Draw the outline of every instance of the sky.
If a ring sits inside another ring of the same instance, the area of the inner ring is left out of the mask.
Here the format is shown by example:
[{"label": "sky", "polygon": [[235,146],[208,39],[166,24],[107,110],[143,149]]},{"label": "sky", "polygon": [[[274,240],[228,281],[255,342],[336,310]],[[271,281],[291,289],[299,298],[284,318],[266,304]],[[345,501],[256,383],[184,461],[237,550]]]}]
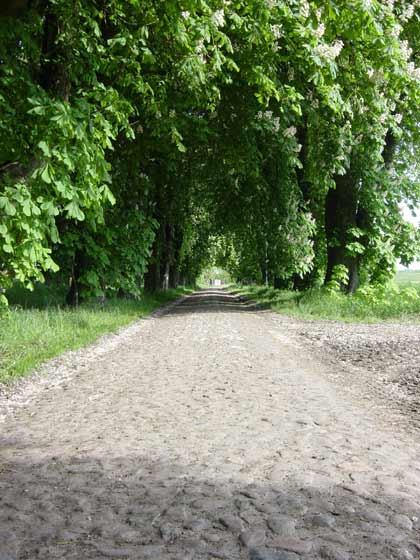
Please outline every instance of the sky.
[{"label": "sky", "polygon": [[[403,206],[402,211],[403,209],[403,214],[405,219],[411,223],[415,224],[415,225],[419,226],[420,222],[420,210],[417,211],[417,215],[413,218],[411,211],[405,206]],[[410,270],[416,270],[420,269],[420,261],[414,261],[408,268]],[[397,265],[397,269],[400,270],[407,270],[407,268],[399,263]]]}]

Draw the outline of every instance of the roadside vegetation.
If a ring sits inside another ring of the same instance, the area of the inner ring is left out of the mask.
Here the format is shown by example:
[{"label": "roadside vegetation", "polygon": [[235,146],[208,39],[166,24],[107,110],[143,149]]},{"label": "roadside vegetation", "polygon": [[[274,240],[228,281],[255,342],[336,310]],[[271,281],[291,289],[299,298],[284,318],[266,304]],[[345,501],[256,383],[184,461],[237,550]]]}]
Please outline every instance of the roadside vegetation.
[{"label": "roadside vegetation", "polygon": [[103,334],[114,332],[119,328],[149,314],[158,307],[192,290],[184,288],[156,292],[152,295],[145,294],[138,298],[124,299],[113,298],[100,303],[95,300],[88,301],[76,308],[62,306],[59,289],[54,293],[48,293],[43,285],[39,285],[32,293],[19,287],[7,294],[12,303],[7,314],[0,319],[0,383],[8,383],[23,375],[47,360],[65,351],[80,348],[94,341]]},{"label": "roadside vegetation", "polygon": [[280,313],[305,319],[322,319],[352,322],[373,322],[390,320],[399,321],[420,321],[420,273],[398,273],[394,280],[385,286],[368,286],[360,288],[355,294],[349,295],[344,294],[340,291],[326,288],[310,289],[305,291],[279,290],[269,287],[254,285],[236,287],[238,293]]}]

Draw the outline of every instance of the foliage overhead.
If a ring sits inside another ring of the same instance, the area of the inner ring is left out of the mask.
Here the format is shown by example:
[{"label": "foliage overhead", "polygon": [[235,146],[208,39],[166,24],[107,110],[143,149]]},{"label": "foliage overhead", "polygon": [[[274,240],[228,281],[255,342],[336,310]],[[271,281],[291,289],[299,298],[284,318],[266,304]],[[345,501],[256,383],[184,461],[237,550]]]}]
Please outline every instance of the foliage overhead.
[{"label": "foliage overhead", "polygon": [[225,265],[236,279],[271,280],[296,287],[334,281],[350,292],[363,282],[382,282],[392,273],[396,257],[408,264],[418,252],[419,233],[402,218],[402,203],[415,210],[420,200],[418,173],[420,70],[418,64],[420,2],[381,0],[233,0],[101,1],[37,0],[5,3],[0,12],[0,288],[4,290],[16,279],[29,286],[56,272],[70,282],[69,302],[76,303],[80,296],[119,292],[136,293],[142,284],[151,289],[194,281],[207,264]]}]

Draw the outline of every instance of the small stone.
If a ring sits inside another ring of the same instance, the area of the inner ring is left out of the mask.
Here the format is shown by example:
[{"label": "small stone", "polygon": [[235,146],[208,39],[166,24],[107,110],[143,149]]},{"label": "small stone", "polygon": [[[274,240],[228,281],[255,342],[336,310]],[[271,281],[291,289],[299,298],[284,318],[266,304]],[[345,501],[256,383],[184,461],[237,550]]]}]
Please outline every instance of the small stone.
[{"label": "small stone", "polygon": [[184,528],[187,529],[194,531],[200,531],[209,529],[211,525],[210,521],[206,519],[202,518],[198,518],[196,519],[192,519],[188,521],[184,524]]},{"label": "small stone", "polygon": [[145,545],[136,547],[135,552],[135,556],[130,556],[143,559],[151,559],[162,558],[164,550],[164,547],[161,545]]},{"label": "small stone", "polygon": [[294,554],[290,554],[286,552],[273,550],[265,547],[260,548],[251,548],[249,552],[249,560],[294,560],[298,557]]},{"label": "small stone", "polygon": [[227,515],[219,518],[220,523],[226,528],[232,531],[233,532],[239,533],[243,531],[244,530],[243,523],[238,517],[229,515]]},{"label": "small stone", "polygon": [[166,525],[162,525],[159,529],[160,534],[165,543],[170,544],[174,542],[181,534],[181,530],[177,527],[173,526],[174,525],[164,524]]},{"label": "small stone", "polygon": [[310,523],[316,527],[332,527],[335,525],[336,521],[335,517],[331,515],[325,514],[317,514],[309,517],[308,520]]},{"label": "small stone", "polygon": [[370,521],[374,522],[385,523],[386,520],[385,520],[384,516],[375,511],[372,511],[368,510],[361,513],[362,517],[367,520]]},{"label": "small stone", "polygon": [[405,549],[400,552],[399,557],[402,560],[414,560],[415,558],[414,556],[409,550]]},{"label": "small stone", "polygon": [[399,514],[392,517],[391,522],[397,527],[404,530],[411,531],[413,528],[413,524],[411,520],[405,515],[399,515]]},{"label": "small stone", "polygon": [[274,515],[279,514],[281,510],[278,504],[276,503],[256,503],[255,505],[255,509],[261,513],[270,515]]},{"label": "small stone", "polygon": [[308,541],[287,537],[277,537],[272,541],[272,545],[276,547],[287,551],[294,552],[298,554],[308,554],[312,549],[312,543]]},{"label": "small stone", "polygon": [[141,539],[139,532],[133,530],[129,530],[124,532],[120,534],[119,539],[122,542],[132,544],[140,543]]},{"label": "small stone", "polygon": [[288,535],[292,535],[295,531],[295,521],[289,517],[285,515],[274,516],[270,517],[267,521],[268,526],[273,533],[284,536]]},{"label": "small stone", "polygon": [[323,546],[319,549],[319,554],[322,559],[329,560],[349,560],[349,556],[347,552],[337,549],[331,547]]},{"label": "small stone", "polygon": [[[125,547],[115,547],[104,542],[102,543],[93,543],[95,547],[98,551],[102,555],[106,557],[119,558],[128,558],[132,557],[134,553],[134,549],[130,547],[131,548]],[[142,556],[142,558],[148,558],[151,556]],[[136,551],[137,554],[137,548]]]},{"label": "small stone", "polygon": [[240,540],[243,545],[249,548],[257,547],[261,545],[265,542],[266,536],[265,531],[261,530],[254,531],[242,531],[239,537]]}]

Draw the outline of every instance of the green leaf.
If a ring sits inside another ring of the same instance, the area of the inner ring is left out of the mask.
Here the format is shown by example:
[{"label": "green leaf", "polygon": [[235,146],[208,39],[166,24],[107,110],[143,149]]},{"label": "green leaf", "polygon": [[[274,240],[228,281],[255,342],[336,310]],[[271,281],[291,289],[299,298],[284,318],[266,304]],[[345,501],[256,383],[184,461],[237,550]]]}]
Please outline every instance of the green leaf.
[{"label": "green leaf", "polygon": [[16,210],[15,206],[11,203],[7,197],[3,196],[1,197],[0,198],[0,209],[4,209],[5,213],[10,216],[15,216],[16,214]]},{"label": "green leaf", "polygon": [[22,204],[23,213],[28,217],[31,216],[31,203],[29,199],[25,199]]},{"label": "green leaf", "polygon": [[45,141],[40,141],[38,144],[38,146],[41,150],[45,156],[50,157],[51,155],[51,153],[49,147]]},{"label": "green leaf", "polygon": [[76,201],[73,200],[68,204],[64,207],[67,212],[70,218],[74,218],[82,222],[85,218],[85,216]]},{"label": "green leaf", "polygon": [[52,180],[50,172],[50,165],[48,164],[46,164],[40,174],[42,180],[48,184],[51,184]]}]

